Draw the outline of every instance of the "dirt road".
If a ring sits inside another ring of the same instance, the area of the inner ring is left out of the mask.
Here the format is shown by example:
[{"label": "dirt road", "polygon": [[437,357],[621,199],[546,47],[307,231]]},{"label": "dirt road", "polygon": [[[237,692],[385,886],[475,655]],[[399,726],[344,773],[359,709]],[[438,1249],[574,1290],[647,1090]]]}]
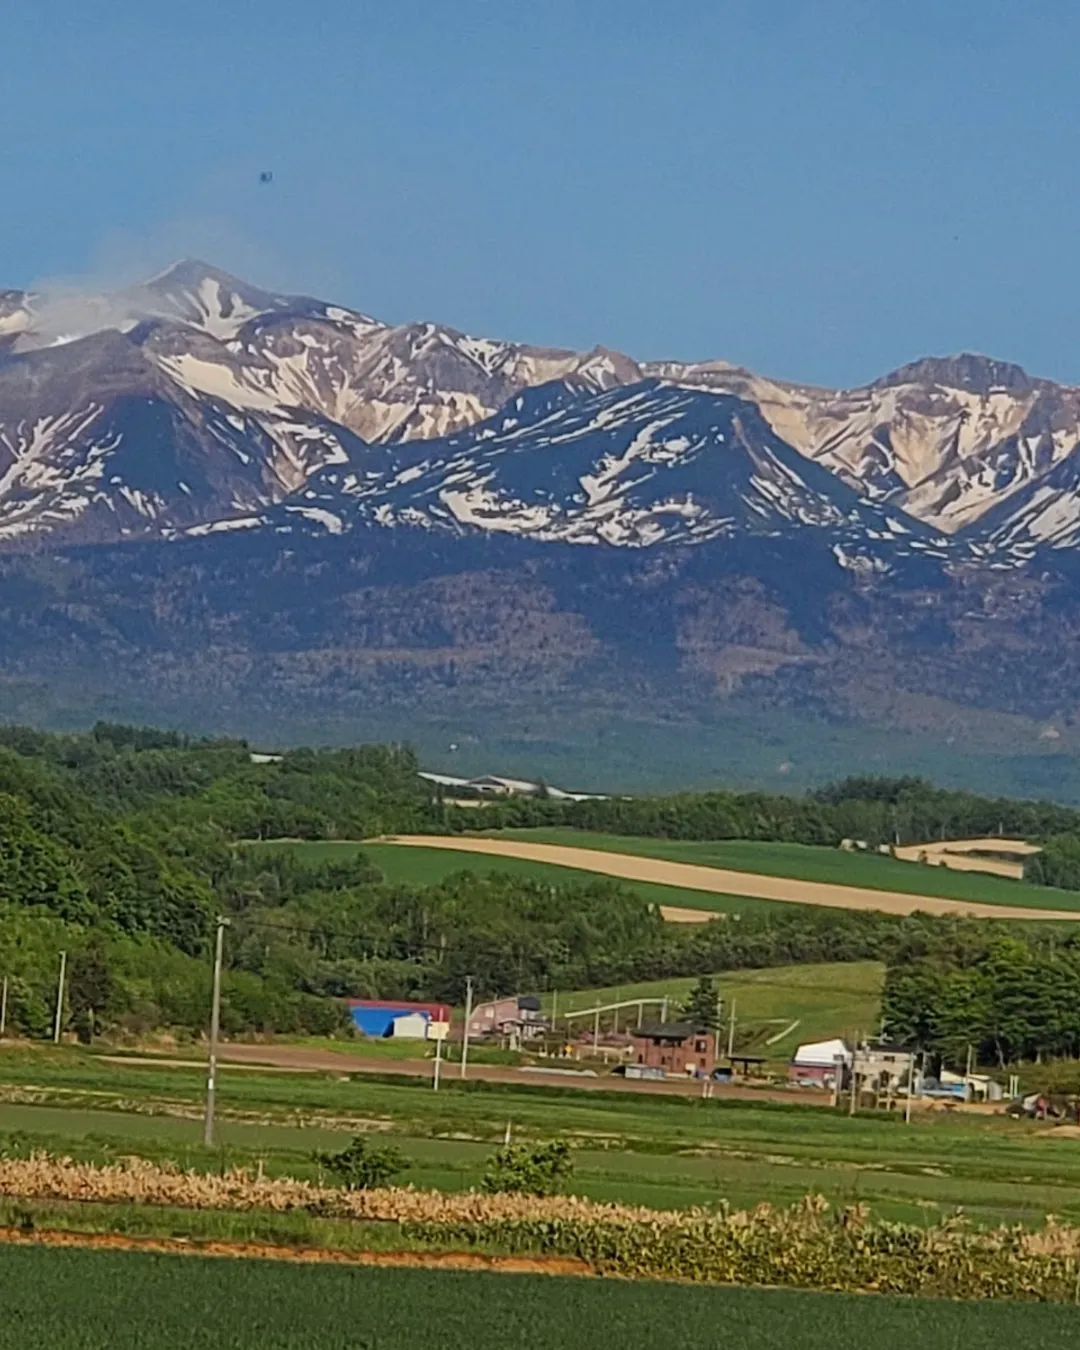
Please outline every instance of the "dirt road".
[{"label": "dirt road", "polygon": [[[452,836],[394,836],[384,841],[401,846],[434,848],[547,863],[629,880],[662,884],[714,894],[847,909],[874,910],[903,915],[919,912],[941,915],[960,914],[979,918],[1071,921],[1080,921],[1080,911],[1029,908],[877,890],[870,888],[812,882],[592,849],[508,839]],[[666,916],[678,922],[703,921],[715,916],[711,912],[672,908]]]},{"label": "dirt road", "polygon": [[[431,1079],[433,1069],[432,1060],[400,1060],[279,1044],[226,1043],[220,1047],[219,1057],[224,1065],[251,1070],[305,1073],[375,1074],[399,1077]],[[629,1092],[644,1095],[673,1095],[701,1097],[702,1082],[690,1079],[634,1080],[610,1074],[593,1077],[583,1073],[471,1063],[467,1071],[469,1080],[576,1090]],[[711,1090],[715,1098],[821,1105],[829,1105],[829,1094],[798,1089],[770,1088],[714,1083]],[[177,1068],[205,1067],[205,1061],[145,1054],[137,1056],[107,1056],[114,1063]],[[444,1081],[458,1082],[458,1063],[443,1060]]]}]

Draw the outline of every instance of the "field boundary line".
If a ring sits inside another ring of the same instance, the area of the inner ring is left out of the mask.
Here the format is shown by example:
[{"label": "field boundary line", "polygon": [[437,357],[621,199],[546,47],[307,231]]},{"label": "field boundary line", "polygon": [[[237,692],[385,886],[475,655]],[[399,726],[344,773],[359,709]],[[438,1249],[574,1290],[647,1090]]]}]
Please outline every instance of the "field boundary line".
[{"label": "field boundary line", "polygon": [[744,872],[585,847],[515,840],[454,836],[399,835],[381,837],[377,842],[407,847],[449,850],[542,863],[602,874],[624,880],[661,884],[704,893],[851,910],[873,910],[900,915],[921,913],[1005,920],[1080,922],[1080,910],[1057,910],[945,898]]},{"label": "field boundary line", "polygon": [[219,1239],[188,1239],[106,1233],[85,1233],[77,1230],[0,1228],[0,1245],[152,1252],[157,1254],[279,1261],[301,1264],[341,1264],[373,1267],[489,1271],[508,1274],[542,1274],[562,1276],[596,1277],[596,1270],[584,1260],[572,1257],[516,1256],[460,1251],[432,1252],[415,1251],[345,1250],[326,1247],[300,1247],[254,1242],[232,1242]]}]

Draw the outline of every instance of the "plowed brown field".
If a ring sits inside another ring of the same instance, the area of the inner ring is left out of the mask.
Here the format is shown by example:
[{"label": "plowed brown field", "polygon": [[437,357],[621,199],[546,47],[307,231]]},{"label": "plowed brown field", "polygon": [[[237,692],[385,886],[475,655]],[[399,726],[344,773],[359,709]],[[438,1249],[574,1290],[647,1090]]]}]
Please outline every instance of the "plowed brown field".
[{"label": "plowed brown field", "polygon": [[[602,874],[626,880],[655,883],[715,894],[845,909],[874,910],[903,915],[919,912],[941,915],[955,914],[992,919],[1080,921],[1080,911],[1002,905],[792,879],[585,848],[517,840],[452,836],[391,836],[385,842],[403,846],[433,848],[533,861]],[[671,908],[664,916],[678,922],[702,922],[716,916],[711,911]]]}]

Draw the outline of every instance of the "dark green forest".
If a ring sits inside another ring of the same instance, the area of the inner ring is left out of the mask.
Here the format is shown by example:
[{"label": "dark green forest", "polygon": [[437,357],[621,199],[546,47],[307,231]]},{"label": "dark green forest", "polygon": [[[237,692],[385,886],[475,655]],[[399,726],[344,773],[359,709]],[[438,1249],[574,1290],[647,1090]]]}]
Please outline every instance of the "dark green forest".
[{"label": "dark green forest", "polygon": [[[1080,1007],[1080,946],[1042,930],[803,908],[699,926],[668,925],[636,891],[604,879],[556,886],[519,876],[460,873],[432,887],[388,883],[360,854],[346,862],[315,862],[259,842],[279,838],[331,839],[476,826],[476,813],[452,807],[421,777],[412,751],[400,745],[290,751],[268,762],[239,740],[193,740],[173,733],[101,724],[86,733],[62,735],[0,727],[0,973],[9,980],[8,1027],[36,1037],[50,1032],[59,953],[68,952],[70,977],[64,1025],[81,1035],[202,1034],[209,1000],[209,947],[216,915],[229,918],[224,1031],[333,1033],[347,1028],[344,997],[401,997],[461,1001],[467,974],[482,997],[515,991],[581,987],[797,962],[880,959],[888,963],[887,1024],[892,1031],[951,1056],[971,1043],[992,1058],[1080,1052],[1080,1030],[1062,1015],[1031,1014],[1024,1025],[992,1021],[1009,999],[1036,1010],[1061,1002]],[[492,805],[484,811],[484,825],[556,823],[677,838],[786,839],[830,845],[843,838],[904,839],[995,830],[1048,838],[1046,881],[1072,885],[1080,814],[1051,804],[996,801],[938,790],[920,780],[858,779],[802,798],[728,793],[574,803],[525,799]]]},{"label": "dark green forest", "polygon": [[889,954],[883,1002],[884,1021],[890,1036],[941,1057],[949,1067],[963,1068],[970,1048],[977,1064],[1001,1068],[1024,1061],[1080,1057],[1080,935],[1030,928],[1022,933],[1000,925],[965,921],[957,923],[944,922],[899,932]]}]

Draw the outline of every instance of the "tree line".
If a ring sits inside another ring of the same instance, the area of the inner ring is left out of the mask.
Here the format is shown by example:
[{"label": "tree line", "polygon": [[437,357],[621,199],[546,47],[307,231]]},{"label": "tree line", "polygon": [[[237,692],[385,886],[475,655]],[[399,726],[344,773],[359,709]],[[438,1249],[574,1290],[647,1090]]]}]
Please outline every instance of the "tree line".
[{"label": "tree line", "polygon": [[[760,792],[713,791],[650,797],[611,797],[571,801],[544,795],[492,801],[483,810],[484,829],[566,826],[596,832],[680,840],[740,839],[835,846],[845,839],[862,840],[870,846],[918,843],[937,839],[997,836],[1043,839],[1058,835],[1080,836],[1080,810],[1048,802],[983,797],[973,793],[939,788],[921,778],[850,777],[800,797]],[[446,807],[445,823],[448,829],[464,831],[477,828],[476,810]]]}]

